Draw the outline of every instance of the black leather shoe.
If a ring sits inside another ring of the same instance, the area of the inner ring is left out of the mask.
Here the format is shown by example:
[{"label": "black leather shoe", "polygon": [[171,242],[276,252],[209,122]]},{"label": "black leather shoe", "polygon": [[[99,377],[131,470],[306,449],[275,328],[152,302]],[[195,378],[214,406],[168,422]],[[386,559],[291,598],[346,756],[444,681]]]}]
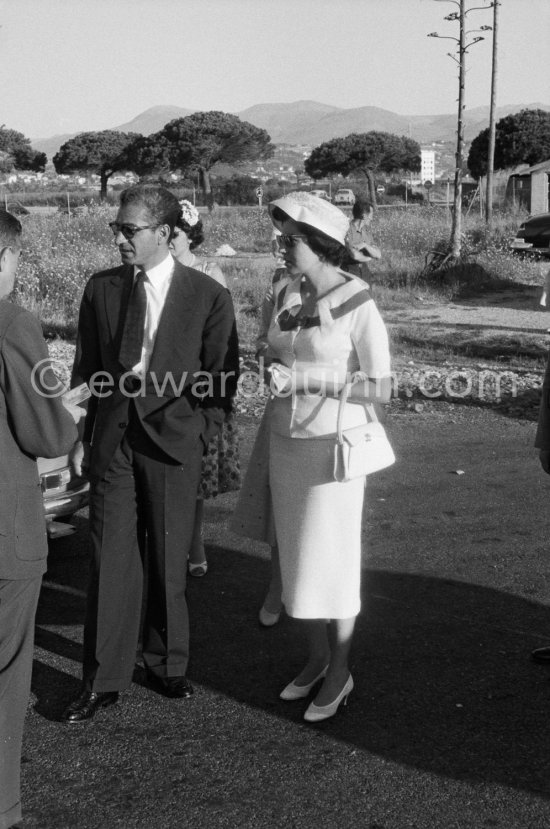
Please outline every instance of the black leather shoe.
[{"label": "black leather shoe", "polygon": [[159,677],[153,674],[149,674],[149,681],[151,686],[160,693],[167,697],[183,699],[188,698],[194,693],[193,688],[189,681],[184,676],[170,677]]},{"label": "black leather shoe", "polygon": [[531,658],[535,663],[550,665],[550,646],[540,648],[536,649],[531,652]]},{"label": "black leather shoe", "polygon": [[107,707],[114,704],[118,701],[119,696],[119,692],[97,692],[83,691],[81,695],[68,706],[62,715],[62,719],[67,722],[73,723],[91,719],[95,714],[98,709]]}]

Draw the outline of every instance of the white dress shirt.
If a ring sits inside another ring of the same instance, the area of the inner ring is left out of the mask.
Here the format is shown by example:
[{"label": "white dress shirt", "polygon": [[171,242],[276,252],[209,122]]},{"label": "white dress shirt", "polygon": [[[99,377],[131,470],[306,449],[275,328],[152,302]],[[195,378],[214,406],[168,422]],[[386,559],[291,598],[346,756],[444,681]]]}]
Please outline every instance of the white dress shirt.
[{"label": "white dress shirt", "polygon": [[[145,271],[146,277],[144,284],[147,299],[147,303],[141,359],[131,370],[139,375],[144,376],[148,369],[156,338],[160,319],[164,306],[167,294],[173,277],[174,263],[173,257],[169,253],[164,260],[152,269]],[[134,280],[138,272],[143,269],[135,267]]]}]

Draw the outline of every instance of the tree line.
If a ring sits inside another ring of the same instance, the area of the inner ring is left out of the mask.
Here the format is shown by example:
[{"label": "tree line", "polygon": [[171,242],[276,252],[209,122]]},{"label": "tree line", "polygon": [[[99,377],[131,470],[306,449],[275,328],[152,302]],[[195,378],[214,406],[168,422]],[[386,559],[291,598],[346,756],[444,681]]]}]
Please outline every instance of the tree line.
[{"label": "tree line", "polygon": [[[197,113],[171,121],[159,131],[148,136],[109,130],[80,133],[63,144],[52,160],[57,174],[94,173],[100,176],[100,198],[106,198],[108,180],[116,172],[131,171],[140,176],[162,175],[178,171],[185,175],[198,176],[207,206],[212,206],[213,198],[210,173],[214,165],[221,162],[236,165],[249,161],[265,160],[272,157],[275,149],[267,132],[233,115],[217,111]],[[315,179],[337,174],[346,175],[362,173],[366,178],[370,199],[376,204],[375,175],[420,170],[420,145],[410,138],[376,130],[332,139],[314,148],[304,165],[306,173]],[[550,112],[526,109],[502,119],[496,123],[495,169],[503,169],[525,163],[532,165],[550,158]],[[30,140],[19,132],[0,126],[0,171],[21,170],[45,171],[47,156],[32,149]],[[487,172],[489,130],[485,129],[472,141],[467,163],[472,176],[477,180]]]}]

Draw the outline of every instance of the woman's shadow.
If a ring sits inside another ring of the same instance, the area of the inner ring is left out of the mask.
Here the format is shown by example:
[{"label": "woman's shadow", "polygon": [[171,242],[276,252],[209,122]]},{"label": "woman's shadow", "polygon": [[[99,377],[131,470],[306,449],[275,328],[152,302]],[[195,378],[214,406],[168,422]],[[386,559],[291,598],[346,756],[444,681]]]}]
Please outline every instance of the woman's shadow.
[{"label": "woman's shadow", "polygon": [[[379,570],[366,570],[363,574],[363,613],[359,616],[351,667],[356,686],[342,714],[318,726],[327,734],[388,759],[455,778],[504,784],[550,795],[546,765],[549,737],[550,671],[529,661],[529,650],[542,642],[536,637],[550,628],[548,607],[486,587],[439,578]],[[257,606],[250,603],[250,596],[261,596],[260,563],[236,551],[210,550],[213,565],[208,584],[191,584],[190,606],[194,625],[193,674],[221,693],[301,723],[304,704],[280,702],[277,694],[301,667],[304,653],[301,633],[296,622],[287,618],[276,628],[261,629],[256,620]]]}]

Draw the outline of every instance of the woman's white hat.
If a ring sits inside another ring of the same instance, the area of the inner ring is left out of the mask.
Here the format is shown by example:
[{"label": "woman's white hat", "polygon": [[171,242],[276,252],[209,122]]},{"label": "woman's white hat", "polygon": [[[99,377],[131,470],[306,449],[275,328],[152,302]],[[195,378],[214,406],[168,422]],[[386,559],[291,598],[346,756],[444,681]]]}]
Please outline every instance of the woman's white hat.
[{"label": "woman's white hat", "polygon": [[294,221],[306,224],[322,232],[329,237],[345,246],[345,238],[349,228],[349,219],[344,212],[326,200],[305,192],[295,191],[270,203],[268,207],[274,226],[280,230],[281,222],[274,220],[272,214],[273,207],[278,207]]}]

